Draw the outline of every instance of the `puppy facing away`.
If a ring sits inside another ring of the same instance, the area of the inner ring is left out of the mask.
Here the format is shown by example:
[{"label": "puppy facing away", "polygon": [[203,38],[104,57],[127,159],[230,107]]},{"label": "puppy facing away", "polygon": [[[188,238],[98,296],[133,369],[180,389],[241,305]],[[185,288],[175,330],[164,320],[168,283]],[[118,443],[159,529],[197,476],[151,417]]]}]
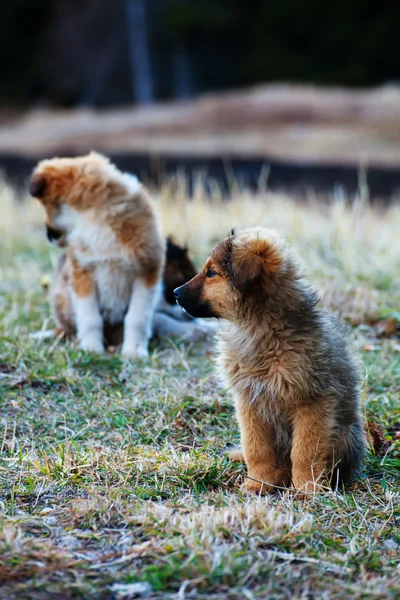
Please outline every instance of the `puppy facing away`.
[{"label": "puppy facing away", "polygon": [[[152,334],[157,337],[176,337],[189,341],[195,341],[209,337],[215,331],[216,323],[197,319],[192,319],[177,305],[173,291],[177,287],[188,281],[198,273],[189,255],[188,248],[177,244],[170,235],[166,240],[166,250],[162,282],[162,291],[152,321]],[[69,317],[60,322],[63,316],[58,309],[58,305],[55,301],[60,294],[56,293],[52,297],[53,311],[60,328],[32,334],[34,338],[45,339],[54,337],[63,332],[69,336],[76,336],[76,328]],[[66,230],[55,225],[50,215],[46,213],[46,232],[49,242],[60,248],[64,249],[68,247],[68,235]],[[123,343],[123,321],[112,324],[108,323],[104,326],[104,340],[107,344],[115,346]],[[65,294],[60,274],[66,258],[62,256],[55,275],[55,293],[61,287],[61,297]]]},{"label": "puppy facing away", "polygon": [[101,353],[104,349],[104,333],[123,323],[123,355],[134,358],[146,358],[154,311],[160,298],[165,254],[165,241],[158,216],[152,200],[145,189],[135,177],[121,172],[102,155],[93,153],[78,158],[56,158],[40,162],[33,173],[30,184],[30,193],[41,202],[46,212],[46,220],[51,230],[60,237],[59,245],[66,245],[66,252],[60,262],[55,278],[53,294],[53,308],[58,325],[69,335],[77,335],[81,348]]},{"label": "puppy facing away", "polygon": [[226,320],[218,333],[218,369],[223,381],[233,394],[241,435],[242,450],[231,452],[231,459],[246,461],[249,476],[244,487],[247,491],[263,493],[279,486],[292,484],[295,489],[305,493],[317,491],[328,481],[334,486],[351,481],[360,470],[365,448],[365,440],[360,410],[360,383],[355,362],[347,346],[345,335],[339,322],[335,316],[319,307],[317,295],[304,280],[291,250],[277,234],[259,227],[235,233],[217,245],[205,263],[204,270],[174,292],[178,302],[191,316],[220,318]]}]

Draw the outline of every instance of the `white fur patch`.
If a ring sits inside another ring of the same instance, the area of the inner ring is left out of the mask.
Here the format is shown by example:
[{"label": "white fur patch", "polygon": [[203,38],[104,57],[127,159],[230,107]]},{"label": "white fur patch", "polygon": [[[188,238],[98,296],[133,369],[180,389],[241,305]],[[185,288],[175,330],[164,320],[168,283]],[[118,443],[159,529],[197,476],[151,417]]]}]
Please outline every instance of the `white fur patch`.
[{"label": "white fur patch", "polygon": [[104,351],[103,338],[103,320],[100,314],[96,298],[94,294],[84,298],[78,297],[71,289],[71,295],[73,303],[76,320],[77,330],[77,335],[81,349],[100,353]]},{"label": "white fur patch", "polygon": [[113,262],[105,262],[96,266],[96,285],[98,301],[101,308],[101,313],[105,321],[111,324],[115,324],[122,323],[129,306],[136,275],[135,269],[131,268],[122,269],[119,265],[119,269]]},{"label": "white fur patch", "polygon": [[137,279],[134,284],[128,310],[124,323],[124,340],[122,350],[123,355],[133,358],[146,358],[148,354],[147,348],[152,329],[152,323],[153,317],[161,292],[161,282],[158,282],[155,286],[147,287],[142,279]]},{"label": "white fur patch", "polygon": [[63,204],[60,209],[59,214],[54,218],[55,225],[69,232],[71,232],[75,227],[79,228],[83,215],[79,212],[67,205]]},{"label": "white fur patch", "polygon": [[122,261],[129,261],[125,250],[117,241],[115,234],[107,224],[99,222],[98,216],[91,210],[84,212],[79,212],[68,206],[63,206],[60,216],[57,219],[57,225],[67,230],[68,242],[71,246],[81,247],[85,249],[79,257],[82,266],[89,266],[84,264],[84,261],[96,263],[98,260],[111,259],[118,259]]},{"label": "white fur patch", "polygon": [[122,177],[125,184],[130,194],[135,195],[137,195],[142,189],[142,184],[138,178],[134,175],[133,174],[123,173]]}]

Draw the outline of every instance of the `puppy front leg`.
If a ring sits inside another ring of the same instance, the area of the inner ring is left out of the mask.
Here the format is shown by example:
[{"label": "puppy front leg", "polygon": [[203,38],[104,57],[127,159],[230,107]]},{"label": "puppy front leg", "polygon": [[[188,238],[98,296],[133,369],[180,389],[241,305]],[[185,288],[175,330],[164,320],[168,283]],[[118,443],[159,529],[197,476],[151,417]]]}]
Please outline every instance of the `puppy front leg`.
[{"label": "puppy front leg", "polygon": [[292,481],[295,489],[307,494],[320,491],[323,485],[326,472],[326,464],[330,441],[333,421],[330,412],[326,407],[303,406],[298,407],[294,416],[293,429],[293,438],[291,454],[292,470]]},{"label": "puppy front leg", "polygon": [[161,286],[159,282],[154,285],[148,285],[144,279],[139,278],[135,281],[127,313],[124,322],[124,340],[122,350],[122,354],[131,358],[147,358],[148,354],[148,343],[152,329],[152,321],[154,312],[158,302],[161,290]]},{"label": "puppy front leg", "polygon": [[77,335],[80,347],[85,350],[102,353],[104,351],[103,336],[103,320],[100,313],[96,296],[94,283],[90,272],[83,268],[73,261],[73,265],[71,283],[71,293],[72,301],[76,322]]},{"label": "puppy front leg", "polygon": [[274,438],[272,428],[266,423],[261,421],[254,406],[250,405],[248,401],[237,400],[236,409],[240,427],[242,449],[247,466],[249,478],[244,485],[245,490],[249,492],[262,493],[273,490],[275,485],[281,485],[283,476],[281,470],[276,467],[276,454],[274,446]]}]

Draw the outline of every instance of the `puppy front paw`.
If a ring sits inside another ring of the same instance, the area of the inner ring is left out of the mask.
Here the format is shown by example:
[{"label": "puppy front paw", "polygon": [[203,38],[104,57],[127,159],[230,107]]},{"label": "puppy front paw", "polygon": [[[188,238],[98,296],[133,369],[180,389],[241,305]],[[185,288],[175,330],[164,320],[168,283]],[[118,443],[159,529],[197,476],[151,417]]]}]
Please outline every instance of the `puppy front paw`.
[{"label": "puppy front paw", "polygon": [[278,468],[270,470],[266,470],[260,472],[249,470],[249,475],[244,485],[244,492],[251,493],[264,494],[268,492],[275,492],[284,487],[290,486],[290,476],[286,469],[282,468]]},{"label": "puppy front paw", "polygon": [[252,494],[263,495],[269,492],[274,491],[274,486],[268,484],[260,481],[256,481],[252,479],[246,479],[246,481],[241,488],[243,493],[248,494]]},{"label": "puppy front paw", "polygon": [[104,345],[102,339],[96,336],[87,336],[82,338],[79,343],[79,347],[83,350],[89,352],[99,353],[103,353],[105,349],[104,350]]},{"label": "puppy front paw", "polygon": [[124,343],[121,352],[123,356],[127,358],[134,359],[147,360],[149,356],[147,345],[143,344],[128,344]]},{"label": "puppy front paw", "polygon": [[306,499],[307,497],[311,497],[315,495],[319,494],[327,490],[328,488],[326,484],[324,486],[324,482],[320,481],[313,481],[293,480],[293,486],[297,497]]},{"label": "puppy front paw", "polygon": [[300,467],[298,465],[294,464],[292,468],[292,486],[296,491],[296,495],[305,497],[317,494],[329,488],[327,485],[326,473],[321,460],[320,464],[315,464],[310,467],[307,465]]}]

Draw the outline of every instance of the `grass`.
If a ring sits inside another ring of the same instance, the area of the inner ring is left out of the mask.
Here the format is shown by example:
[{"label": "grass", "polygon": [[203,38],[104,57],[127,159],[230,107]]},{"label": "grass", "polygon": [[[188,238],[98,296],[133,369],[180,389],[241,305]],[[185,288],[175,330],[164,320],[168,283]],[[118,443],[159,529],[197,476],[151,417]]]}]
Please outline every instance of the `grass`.
[{"label": "grass", "polygon": [[217,189],[208,200],[199,184],[190,203],[182,180],[166,185],[158,194],[166,232],[179,232],[178,241],[188,241],[199,266],[214,243],[233,227],[263,224],[281,231],[294,245],[303,262],[307,276],[321,291],[324,303],[340,312],[350,325],[354,346],[361,360],[364,377],[363,410],[376,431],[361,480],[345,493],[327,493],[303,502],[289,493],[259,499],[244,497],[239,489],[246,469],[228,462],[225,449],[238,443],[238,431],[230,399],[213,375],[212,350],[205,344],[190,345],[165,339],[152,345],[151,359],[144,365],[123,361],[117,353],[100,357],[84,353],[71,343],[33,340],[28,333],[51,326],[46,289],[57,254],[44,239],[41,209],[28,199],[16,202],[13,190],[2,184],[0,199],[0,598],[64,599],[69,598],[121,599],[134,597],[190,599],[247,598],[395,599],[400,597],[400,345],[396,333],[400,310],[400,206],[371,208],[364,194],[351,205],[340,197],[329,203],[310,197],[306,202],[262,192],[253,196],[234,187],[230,203],[220,197]]}]

